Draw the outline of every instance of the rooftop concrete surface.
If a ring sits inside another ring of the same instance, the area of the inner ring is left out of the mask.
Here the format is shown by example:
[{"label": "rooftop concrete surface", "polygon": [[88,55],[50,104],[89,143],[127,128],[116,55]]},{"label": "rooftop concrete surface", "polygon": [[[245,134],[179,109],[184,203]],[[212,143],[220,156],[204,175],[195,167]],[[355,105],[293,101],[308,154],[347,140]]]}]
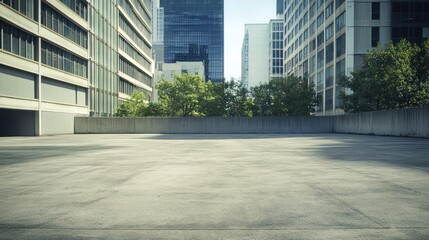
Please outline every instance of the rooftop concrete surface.
[{"label": "rooftop concrete surface", "polygon": [[424,139],[336,134],[286,135],[77,135],[0,138],[0,239],[248,239],[429,239],[429,139]]}]

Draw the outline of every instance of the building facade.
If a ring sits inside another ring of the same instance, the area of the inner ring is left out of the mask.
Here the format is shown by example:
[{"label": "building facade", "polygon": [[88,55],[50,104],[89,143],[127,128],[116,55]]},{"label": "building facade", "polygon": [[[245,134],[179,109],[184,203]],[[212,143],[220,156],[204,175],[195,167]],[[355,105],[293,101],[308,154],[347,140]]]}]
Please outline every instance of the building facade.
[{"label": "building facade", "polygon": [[242,73],[241,78],[243,85],[249,89],[256,86],[269,82],[271,78],[283,77],[283,19],[273,19],[267,24],[245,24],[245,34],[242,47]]},{"label": "building facade", "polygon": [[174,63],[163,63],[162,66],[162,79],[164,79],[168,81],[173,81],[175,76],[177,75],[186,74],[199,76],[205,81],[204,63],[202,62],[178,62]]},{"label": "building facade", "polygon": [[269,59],[270,53],[270,24],[245,24],[245,34],[242,47],[242,74],[241,78],[244,86],[249,89],[269,81],[269,74],[270,63]]},{"label": "building facade", "polygon": [[1,26],[0,47],[0,135],[38,135],[68,133],[73,133],[75,116],[112,116],[120,100],[128,97],[134,89],[144,89],[148,92],[152,92],[151,83],[152,79],[151,66],[152,62],[151,47],[151,0],[114,0],[104,1],[90,0],[26,0],[20,1],[0,0],[0,22]]},{"label": "building facade", "polygon": [[317,115],[329,115],[342,114],[339,97],[342,90],[338,85],[338,81],[360,66],[365,55],[379,44],[386,44],[389,40],[399,41],[402,37],[417,43],[428,37],[429,29],[429,9],[427,0],[419,1],[402,1],[382,0],[378,1],[350,0],[284,0],[284,75],[293,75],[307,78],[315,84],[317,94],[320,104],[317,109]]},{"label": "building facade", "polygon": [[220,82],[224,80],[224,0],[160,0],[160,5],[164,10],[164,63],[187,62],[204,62],[206,75],[205,79],[214,82]]},{"label": "building facade", "polygon": [[272,19],[269,24],[269,34],[270,32],[269,41],[269,79],[283,77],[283,23],[283,19]]}]

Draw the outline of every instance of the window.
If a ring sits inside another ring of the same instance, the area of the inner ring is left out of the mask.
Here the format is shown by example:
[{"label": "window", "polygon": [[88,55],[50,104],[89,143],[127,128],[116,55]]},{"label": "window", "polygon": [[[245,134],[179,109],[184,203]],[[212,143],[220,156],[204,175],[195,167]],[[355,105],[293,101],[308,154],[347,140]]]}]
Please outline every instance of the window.
[{"label": "window", "polygon": [[372,20],[380,20],[380,2],[372,2]]},{"label": "window", "polygon": [[2,24],[3,35],[2,40],[2,49],[6,50],[7,51],[11,52],[11,28],[10,26],[3,23]]},{"label": "window", "polygon": [[317,53],[317,69],[319,69],[323,67],[324,65],[324,51],[323,49]]},{"label": "window", "polygon": [[345,34],[343,34],[343,35],[336,39],[336,44],[337,48],[336,55],[338,57],[343,56],[341,55],[345,54]]},{"label": "window", "polygon": [[12,31],[12,53],[19,55],[19,30],[15,28],[13,28]]},{"label": "window", "polygon": [[310,27],[310,34],[313,35],[316,31],[317,27],[316,29],[316,21],[313,21]]},{"label": "window", "polygon": [[310,16],[315,16],[316,12],[316,4],[314,3],[310,8]]},{"label": "window", "polygon": [[317,37],[317,47],[321,46],[324,42],[324,32],[322,31]]},{"label": "window", "polygon": [[371,30],[371,46],[373,47],[377,47],[378,43],[380,40],[380,28],[378,27],[372,27]]},{"label": "window", "polygon": [[312,73],[316,71],[316,55],[315,55],[311,57],[310,62],[310,72]]},{"label": "window", "polygon": [[326,64],[327,64],[333,60],[334,56],[334,44],[333,42],[327,46],[326,49]]},{"label": "window", "polygon": [[0,45],[1,49],[26,58],[33,60],[35,60],[35,37],[34,37],[26,32],[12,26],[5,22],[0,22],[0,27],[1,25],[0,34],[2,31],[2,35],[0,41]]},{"label": "window", "polygon": [[310,51],[314,51],[316,48],[316,39],[313,39],[310,43]]},{"label": "window", "polygon": [[345,61],[344,59],[336,63],[336,82],[338,82],[344,78],[345,76]]},{"label": "window", "polygon": [[337,32],[343,29],[345,25],[345,13],[343,13],[338,17],[336,19],[336,32]]},{"label": "window", "polygon": [[55,68],[83,77],[87,78],[87,61],[57,47],[42,41],[42,46],[41,50],[42,54],[42,63]]},{"label": "window", "polygon": [[332,89],[327,89],[325,93],[325,110],[328,111],[332,111],[333,109],[333,89],[331,88]]},{"label": "window", "polygon": [[333,84],[333,66],[330,66],[330,67],[326,69],[326,71],[325,76],[326,74],[325,80],[326,88],[331,87]]},{"label": "window", "polygon": [[12,8],[31,19],[36,20],[35,17],[35,13],[34,0],[1,0],[0,2],[2,2],[8,6]]},{"label": "window", "polygon": [[330,40],[328,39],[332,38],[334,30],[333,29],[333,24],[329,25],[326,29],[326,40]]},{"label": "window", "polygon": [[87,4],[85,0],[61,0],[62,4],[63,3],[72,10],[85,20],[87,20]]},{"label": "window", "polygon": [[317,73],[317,81],[316,86],[317,84],[316,88],[318,92],[321,91],[323,91],[324,87],[324,75],[323,77],[324,73],[323,70]]},{"label": "window", "polygon": [[317,28],[321,25],[323,24],[324,20],[324,12],[323,12],[318,16],[317,21]]},{"label": "window", "polygon": [[336,2],[336,8],[338,8],[346,1],[344,0],[335,0]]},{"label": "window", "polygon": [[326,11],[325,18],[327,19],[333,14],[334,10],[333,6],[333,2],[331,2],[326,9]]}]

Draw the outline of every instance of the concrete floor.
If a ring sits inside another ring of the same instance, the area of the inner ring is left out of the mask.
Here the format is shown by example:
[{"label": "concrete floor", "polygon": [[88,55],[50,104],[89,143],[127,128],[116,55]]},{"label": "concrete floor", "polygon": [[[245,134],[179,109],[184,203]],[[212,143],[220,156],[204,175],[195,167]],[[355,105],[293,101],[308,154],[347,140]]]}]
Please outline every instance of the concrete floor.
[{"label": "concrete floor", "polygon": [[78,135],[20,138],[0,138],[0,239],[243,239],[429,239],[429,139],[327,134],[323,135]]}]

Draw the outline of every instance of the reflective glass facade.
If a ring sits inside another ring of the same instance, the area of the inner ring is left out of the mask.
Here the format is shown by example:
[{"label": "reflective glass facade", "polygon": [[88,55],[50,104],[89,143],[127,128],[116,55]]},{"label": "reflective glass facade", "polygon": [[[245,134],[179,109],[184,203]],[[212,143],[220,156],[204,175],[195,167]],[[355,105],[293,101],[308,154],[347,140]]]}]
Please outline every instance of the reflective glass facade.
[{"label": "reflective glass facade", "polygon": [[89,95],[90,111],[90,115],[99,116],[112,116],[114,113],[118,104],[118,91],[119,79],[117,74],[118,70],[118,34],[116,28],[119,16],[116,6],[116,0],[110,0],[108,1],[92,1],[89,7],[89,23],[92,30],[89,34],[90,56],[89,67],[90,65],[90,75],[89,79],[90,87]]},{"label": "reflective glass facade", "polygon": [[173,63],[177,61],[203,61],[205,66],[206,79],[216,82],[223,81],[224,77],[224,0],[160,0],[160,6],[164,8],[164,61],[167,63]]}]

